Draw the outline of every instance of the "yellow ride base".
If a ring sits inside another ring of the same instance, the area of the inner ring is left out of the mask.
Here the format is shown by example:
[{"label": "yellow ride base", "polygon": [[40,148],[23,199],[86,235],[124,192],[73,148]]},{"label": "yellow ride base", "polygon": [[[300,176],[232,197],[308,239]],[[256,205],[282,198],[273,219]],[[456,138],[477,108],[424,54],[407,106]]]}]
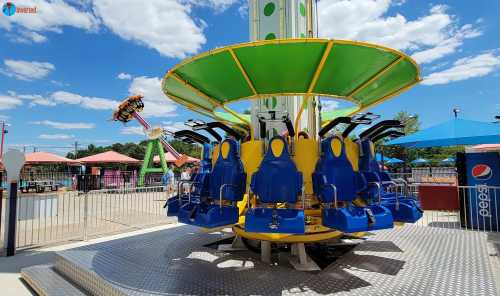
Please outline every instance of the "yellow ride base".
[{"label": "yellow ride base", "polygon": [[246,232],[240,225],[236,225],[232,227],[234,233],[238,235],[247,239],[267,241],[285,243],[307,243],[323,241],[340,237],[344,234],[339,231],[333,230],[320,232],[316,232],[303,234],[286,234],[264,233],[260,233]]}]

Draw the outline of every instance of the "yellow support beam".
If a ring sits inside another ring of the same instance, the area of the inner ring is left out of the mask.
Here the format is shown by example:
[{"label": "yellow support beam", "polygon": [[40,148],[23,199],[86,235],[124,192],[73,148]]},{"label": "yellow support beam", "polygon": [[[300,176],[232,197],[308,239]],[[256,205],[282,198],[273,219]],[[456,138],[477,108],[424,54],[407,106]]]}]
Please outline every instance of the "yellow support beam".
[{"label": "yellow support beam", "polygon": [[378,100],[374,103],[364,106],[355,112],[354,112],[348,115],[351,116],[359,112],[361,112],[367,109],[368,108],[372,107],[384,102],[393,97],[400,94],[416,85],[418,83],[422,81],[422,79],[418,79],[418,80],[412,82],[387,95]]},{"label": "yellow support beam", "polygon": [[249,87],[252,91],[254,95],[257,95],[256,89],[255,88],[244,68],[239,60],[235,54],[232,48],[231,48],[227,51],[229,51],[233,59],[239,68],[247,83]]},{"label": "yellow support beam", "polygon": [[316,85],[320,75],[322,71],[333,46],[333,40],[330,40],[327,44],[327,46],[313,76],[313,77],[309,85],[308,90],[306,95],[303,99],[303,101],[295,120],[295,124],[296,136],[298,139],[299,127],[300,129],[299,122],[301,117],[304,109],[307,104],[312,92],[314,89]]},{"label": "yellow support beam", "polygon": [[217,107],[221,107],[222,105],[222,103],[203,92],[175,74],[172,74],[171,77],[178,81],[178,82],[183,84],[188,88],[194,92],[198,95],[204,98],[208,101],[213,105]]},{"label": "yellow support beam", "polygon": [[371,78],[364,82],[353,90],[348,96],[347,94],[347,99],[352,99],[354,95],[355,95],[361,91],[373,82],[384,74],[395,66],[401,61],[405,58],[402,56],[398,56],[400,57],[396,59],[389,64],[377,73]]},{"label": "yellow support beam", "polygon": [[253,130],[250,122],[246,120],[246,119],[242,117],[236,112],[218,101],[202,91],[198,89],[192,85],[175,74],[172,74],[171,77],[172,77],[179,82],[183,84],[190,89],[200,96],[204,98],[212,104],[217,107],[219,107],[223,109],[250,127],[251,138],[253,139]]},{"label": "yellow support beam", "polygon": [[[174,95],[169,93],[165,93],[167,97],[168,97],[175,102],[180,104],[180,105],[184,106],[190,110],[201,114],[212,118],[216,119],[215,115],[212,114],[212,110],[206,108],[206,107],[193,103],[186,102]],[[199,109],[203,110],[203,112],[199,110]]]}]

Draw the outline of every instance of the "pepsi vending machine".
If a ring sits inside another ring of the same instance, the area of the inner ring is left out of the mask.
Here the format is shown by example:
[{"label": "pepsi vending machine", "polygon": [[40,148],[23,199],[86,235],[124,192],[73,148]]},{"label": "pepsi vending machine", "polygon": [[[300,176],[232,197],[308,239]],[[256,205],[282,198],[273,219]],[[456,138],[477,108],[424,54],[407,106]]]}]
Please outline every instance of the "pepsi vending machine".
[{"label": "pepsi vending machine", "polygon": [[460,201],[460,207],[461,227],[490,231],[500,231],[500,153],[494,152],[486,152],[484,153],[457,153],[457,168],[459,185],[462,186],[459,191]]}]

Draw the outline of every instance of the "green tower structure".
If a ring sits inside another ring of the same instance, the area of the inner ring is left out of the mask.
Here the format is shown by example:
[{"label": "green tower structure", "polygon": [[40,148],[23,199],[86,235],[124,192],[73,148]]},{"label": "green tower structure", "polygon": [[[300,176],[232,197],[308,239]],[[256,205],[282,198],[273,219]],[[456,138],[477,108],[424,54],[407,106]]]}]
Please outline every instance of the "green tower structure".
[{"label": "green tower structure", "polygon": [[[138,186],[144,186],[145,176],[150,173],[160,173],[164,174],[169,171],[166,161],[163,146],[159,139],[154,139],[148,141],[143,163],[140,171]],[[154,155],[158,155],[160,159],[160,167],[154,167]]]}]

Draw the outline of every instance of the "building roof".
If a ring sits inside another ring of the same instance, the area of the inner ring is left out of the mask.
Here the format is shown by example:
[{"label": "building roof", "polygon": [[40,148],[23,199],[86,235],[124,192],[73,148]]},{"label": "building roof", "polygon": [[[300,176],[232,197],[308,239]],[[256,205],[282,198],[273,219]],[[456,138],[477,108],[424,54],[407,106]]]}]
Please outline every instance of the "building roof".
[{"label": "building roof", "polygon": [[[172,163],[176,162],[177,159],[169,152],[165,152],[165,156],[167,164],[168,163]],[[188,156],[186,162],[188,163],[199,162],[200,160],[196,158]],[[160,160],[159,156],[157,154],[153,159],[154,162],[159,162]]]},{"label": "building roof", "polygon": [[470,148],[474,151],[482,152],[489,151],[500,151],[500,144],[479,144],[481,145],[476,145]]},{"label": "building roof", "polygon": [[32,153],[26,153],[25,155],[26,161],[25,165],[44,164],[78,164],[79,162],[75,160],[69,159],[55,154],[44,152],[36,152]]},{"label": "building roof", "polygon": [[140,160],[138,160],[114,151],[108,151],[102,153],[82,158],[76,160],[84,164],[107,164],[111,163],[124,164],[140,164],[143,162]]}]

